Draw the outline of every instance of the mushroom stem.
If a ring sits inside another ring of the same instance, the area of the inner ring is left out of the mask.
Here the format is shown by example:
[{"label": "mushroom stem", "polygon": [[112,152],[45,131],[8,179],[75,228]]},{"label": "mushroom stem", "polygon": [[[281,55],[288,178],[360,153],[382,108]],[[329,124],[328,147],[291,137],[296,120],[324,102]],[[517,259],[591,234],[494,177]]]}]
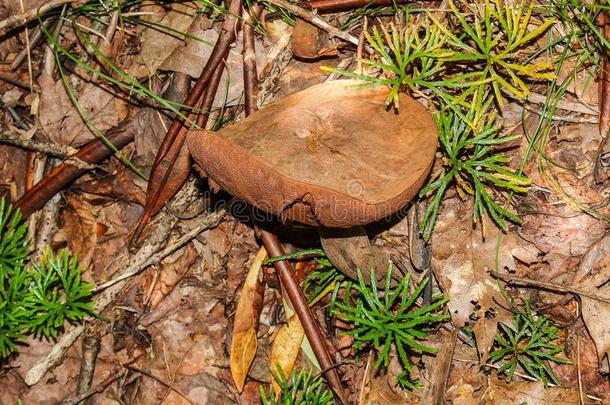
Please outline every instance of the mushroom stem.
[{"label": "mushroom stem", "polygon": [[[324,376],[335,393],[337,398],[340,403],[345,403],[343,389],[336,369],[325,344],[318,326],[309,307],[297,280],[295,279],[292,267],[288,261],[279,261],[274,263],[274,267],[300,321],[316,357],[320,364]],[[276,257],[283,256],[285,253],[277,236],[270,232],[260,229],[259,231],[264,245],[270,257]]]}]

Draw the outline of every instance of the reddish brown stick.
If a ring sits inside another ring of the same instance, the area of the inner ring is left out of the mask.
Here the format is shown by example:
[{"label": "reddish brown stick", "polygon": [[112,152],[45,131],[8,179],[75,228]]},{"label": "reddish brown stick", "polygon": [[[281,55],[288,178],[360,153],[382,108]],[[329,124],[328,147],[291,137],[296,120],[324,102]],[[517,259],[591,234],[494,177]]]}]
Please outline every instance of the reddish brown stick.
[{"label": "reddish brown stick", "polygon": [[[177,116],[172,123],[161,145],[152,169],[147,191],[147,198],[145,210],[132,236],[132,241],[137,241],[144,227],[169,198],[165,192],[161,198],[161,191],[166,185],[175,163],[186,138],[186,131],[180,131],[185,124],[183,117]],[[200,76],[184,104],[193,107],[201,97],[213,74],[218,66],[228,54],[230,46],[235,39],[236,32],[239,26],[237,17],[240,13],[241,7],[241,0],[231,0],[228,11],[221,26],[218,40]],[[192,116],[187,109],[183,109],[182,114]]]},{"label": "reddish brown stick", "polygon": [[[610,130],[610,56],[608,50],[604,48],[601,60],[601,65],[599,73],[599,101],[599,122],[600,142],[596,158],[594,174],[594,179],[596,183],[601,183],[605,180],[602,175],[601,156],[607,144]],[[598,25],[605,38],[610,40],[610,12],[602,12],[599,17]]]},{"label": "reddish brown stick", "polygon": [[226,61],[226,57],[222,62],[222,63],[217,66],[213,76],[210,78],[210,83],[200,104],[200,108],[201,112],[197,118],[196,125],[202,128],[205,128],[211,111],[222,75]]},{"label": "reddish brown stick", "polygon": [[[273,263],[281,283],[285,290],[300,321],[314,353],[323,371],[323,374],[331,388],[335,393],[340,403],[344,403],[344,395],[339,376],[328,351],[324,340],[306,299],[294,274],[291,264],[287,260]],[[247,116],[254,112],[257,107],[258,82],[255,53],[254,34],[252,25],[245,23],[243,28],[244,38],[244,48],[243,52],[244,60],[245,111]],[[283,256],[285,253],[277,236],[270,232],[256,228],[270,257]],[[247,23],[250,19],[248,13],[244,10],[243,18]]]},{"label": "reddish brown stick", "polygon": [[[273,263],[282,284],[302,325],[314,353],[323,371],[323,375],[341,403],[345,403],[343,390],[338,373],[331,358],[318,326],[314,318],[310,308],[297,280],[296,280],[292,267],[288,261],[281,261]],[[263,244],[270,257],[276,257],[286,255],[279,240],[275,234],[264,230],[259,230]]]},{"label": "reddish brown stick", "polygon": [[[63,163],[55,168],[43,179],[26,192],[14,205],[20,209],[23,215],[27,217],[44,206],[47,201],[58,192],[62,190],[87,171],[67,163]],[[100,140],[98,139],[90,142],[79,150],[80,151],[73,156],[85,162],[95,164],[100,162],[113,155],[113,151]],[[134,139],[134,130],[130,127],[134,121],[132,118],[124,121],[106,135],[109,141],[118,149],[122,148]]]},{"label": "reddish brown stick", "polygon": [[[243,50],[243,66],[245,102],[245,107],[246,115],[249,115],[256,110],[257,106],[258,92],[258,81],[256,60],[254,36],[254,29],[252,25],[255,21],[250,15],[248,10],[244,7],[243,16],[243,39],[244,43]],[[254,12],[258,14],[261,9],[254,5]]]}]

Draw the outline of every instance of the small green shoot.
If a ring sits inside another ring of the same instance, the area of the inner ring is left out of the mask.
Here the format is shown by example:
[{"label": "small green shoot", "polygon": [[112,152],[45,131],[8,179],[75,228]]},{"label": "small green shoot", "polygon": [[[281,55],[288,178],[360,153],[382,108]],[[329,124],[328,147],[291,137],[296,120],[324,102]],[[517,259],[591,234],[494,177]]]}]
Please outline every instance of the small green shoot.
[{"label": "small green shoot", "polygon": [[[390,265],[387,274],[384,291],[380,294],[375,282],[367,286],[361,272],[358,268],[358,282],[353,284],[356,295],[352,302],[352,283],[346,289],[344,303],[337,302],[335,313],[338,317],[354,323],[354,328],[344,333],[354,337],[354,349],[360,350],[372,347],[379,354],[375,364],[376,368],[389,366],[390,350],[393,345],[398,353],[398,358],[403,368],[403,372],[398,376],[397,384],[405,388],[413,389],[419,384],[410,378],[412,366],[408,356],[409,350],[424,353],[434,353],[436,349],[422,345],[419,341],[426,339],[429,334],[428,329],[436,323],[449,318],[448,314],[439,311],[449,299],[441,297],[435,297],[433,303],[424,307],[417,308],[415,302],[422,294],[427,280],[423,280],[411,294],[409,290],[410,276],[406,276],[392,292],[390,288],[392,269]],[[370,280],[377,280],[373,273]]]},{"label": "small green shoot", "polygon": [[277,367],[277,373],[272,372],[274,378],[281,389],[281,393],[278,399],[273,391],[268,397],[262,386],[259,388],[262,402],[263,405],[329,405],[334,403],[332,394],[325,385],[323,379],[319,376],[315,376],[309,371],[302,369],[298,371],[294,369],[289,380],[281,369],[281,367]]},{"label": "small green shoot", "polygon": [[314,256],[317,268],[306,276],[302,283],[303,291],[306,293],[310,306],[314,305],[327,294],[332,291],[332,296],[330,306],[332,310],[339,290],[345,280],[345,276],[337,270],[327,257],[322,249],[315,248],[313,249],[306,249],[298,250],[280,257],[269,258],[264,264],[271,264],[278,261],[299,259],[308,256]]},{"label": "small green shoot", "polygon": [[92,285],[81,281],[81,273],[77,260],[64,251],[56,255],[47,249],[38,263],[29,262],[28,258],[30,247],[26,226],[22,220],[20,212],[1,199],[0,204],[0,359],[8,357],[15,350],[18,343],[31,335],[42,337],[56,337],[66,321],[75,322],[83,320],[86,316],[95,316],[91,299]]},{"label": "small green shoot", "polygon": [[515,330],[503,323],[499,323],[499,329],[495,339],[495,349],[489,355],[490,362],[500,365],[498,372],[506,374],[507,381],[512,381],[518,366],[528,375],[542,381],[546,386],[549,378],[556,385],[560,384],[547,362],[554,362],[560,364],[565,364],[566,360],[555,355],[562,351],[562,347],[553,343],[558,337],[559,329],[543,316],[534,314],[526,302],[525,308],[518,310],[513,319]]},{"label": "small green shoot", "polygon": [[481,220],[486,211],[503,231],[506,227],[505,219],[520,223],[520,217],[495,201],[491,194],[494,190],[498,192],[503,191],[526,192],[530,181],[527,177],[515,173],[506,166],[509,160],[502,152],[497,152],[494,148],[519,138],[519,136],[501,136],[498,128],[495,124],[495,115],[490,109],[493,100],[489,98],[485,101],[475,102],[476,107],[464,113],[468,121],[474,124],[475,130],[450,109],[443,109],[435,116],[439,132],[439,138],[443,154],[443,167],[437,178],[420,191],[421,196],[432,195],[431,201],[422,217],[421,228],[426,240],[430,239],[443,197],[449,186],[454,184],[459,195],[464,199],[468,196],[474,197],[474,207],[473,218],[475,223]]}]

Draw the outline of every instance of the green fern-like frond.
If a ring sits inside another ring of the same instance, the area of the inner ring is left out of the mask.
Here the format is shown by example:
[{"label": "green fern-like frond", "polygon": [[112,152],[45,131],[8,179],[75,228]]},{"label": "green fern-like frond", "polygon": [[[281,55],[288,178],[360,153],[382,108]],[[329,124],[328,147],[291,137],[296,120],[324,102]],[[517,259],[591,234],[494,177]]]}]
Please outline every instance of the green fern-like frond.
[{"label": "green fern-like frond", "polygon": [[543,316],[534,314],[526,302],[525,308],[518,310],[514,317],[514,329],[500,322],[494,345],[495,349],[490,353],[489,358],[491,362],[499,365],[498,372],[506,374],[507,381],[511,382],[518,367],[528,375],[541,381],[546,385],[549,379],[558,386],[559,382],[548,363],[553,362],[560,364],[565,364],[566,360],[555,355],[562,351],[562,346],[552,343],[558,339],[558,328]]},{"label": "green fern-like frond", "polygon": [[309,371],[302,369],[298,371],[294,369],[289,380],[278,365],[277,373],[272,371],[272,374],[282,391],[278,399],[273,391],[268,397],[262,386],[259,389],[263,405],[329,405],[334,403],[332,394],[326,386],[321,376],[315,376]]},{"label": "green fern-like frond", "polygon": [[6,203],[4,199],[0,199],[0,289],[6,288],[6,280],[9,275],[13,274],[16,268],[22,267],[30,249],[30,244],[27,232],[27,226],[22,219],[21,213],[17,210],[14,210],[10,204]]},{"label": "green fern-like frond", "polygon": [[449,0],[449,5],[456,21],[455,28],[448,27],[436,20],[435,24],[444,34],[448,45],[453,51],[444,58],[446,62],[466,66],[478,76],[478,81],[488,82],[491,86],[494,95],[500,106],[503,104],[502,92],[506,92],[524,100],[529,94],[530,90],[526,81],[540,79],[546,80],[556,78],[551,71],[553,65],[550,61],[528,62],[523,56],[528,46],[550,28],[556,20],[552,18],[548,19],[531,30],[533,6],[525,0],[510,5],[506,0],[486,1],[481,7],[469,6],[457,7],[453,1]]},{"label": "green fern-like frond", "polygon": [[495,122],[495,116],[490,110],[492,98],[477,97],[474,107],[464,113],[466,120],[462,119],[452,109],[442,109],[435,117],[439,131],[439,139],[443,152],[443,168],[436,178],[419,192],[421,196],[431,196],[431,200],[422,219],[421,227],[425,238],[429,239],[435,224],[443,197],[448,188],[454,184],[461,198],[472,196],[474,200],[473,218],[475,223],[480,221],[485,213],[489,214],[501,229],[505,230],[507,226],[505,220],[520,222],[520,217],[499,202],[492,196],[493,191],[526,192],[530,181],[527,177],[517,174],[508,167],[509,159],[502,153],[496,151],[495,147],[518,139],[520,136],[502,136]]},{"label": "green fern-like frond", "polygon": [[31,262],[28,256],[30,245],[27,229],[18,210],[13,210],[12,206],[0,198],[0,358],[5,358],[15,351],[19,342],[31,335],[56,337],[66,321],[77,322],[88,316],[95,316],[91,299],[92,288],[90,284],[82,282],[80,269],[77,260],[64,251],[54,256],[49,247],[39,262]]},{"label": "green fern-like frond", "polygon": [[[356,295],[355,300],[351,299],[351,285],[347,288],[345,303],[337,302],[335,314],[339,317],[353,323],[355,328],[344,332],[354,337],[354,348],[360,350],[371,347],[379,353],[375,367],[388,367],[390,350],[393,345],[397,352],[404,371],[398,378],[397,383],[406,388],[415,388],[418,383],[410,378],[412,366],[407,353],[411,351],[433,353],[437,350],[419,342],[428,336],[428,329],[436,323],[448,318],[447,314],[439,311],[447,301],[447,298],[437,297],[433,303],[427,306],[418,308],[415,304],[416,300],[421,296],[427,280],[423,280],[412,293],[408,290],[410,278],[407,274],[393,291],[390,287],[392,269],[390,265],[388,269],[384,290],[380,293],[375,282],[367,286],[361,272],[358,268],[358,282],[353,284]],[[370,280],[376,280],[373,273]]]},{"label": "green fern-like frond", "polygon": [[39,263],[34,264],[30,270],[32,281],[30,292],[25,302],[27,308],[33,319],[30,329],[33,334],[44,336],[55,336],[65,321],[79,321],[90,315],[94,315],[93,304],[89,299],[92,292],[92,285],[81,281],[80,270],[77,259],[69,256],[65,250],[55,255],[48,249]]}]

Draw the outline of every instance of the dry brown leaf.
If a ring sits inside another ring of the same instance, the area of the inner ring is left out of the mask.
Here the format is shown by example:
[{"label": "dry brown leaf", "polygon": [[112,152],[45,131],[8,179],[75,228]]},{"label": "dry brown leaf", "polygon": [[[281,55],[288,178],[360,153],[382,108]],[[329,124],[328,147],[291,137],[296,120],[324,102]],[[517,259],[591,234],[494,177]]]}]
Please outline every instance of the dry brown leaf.
[{"label": "dry brown leaf", "polygon": [[[40,100],[39,113],[40,124],[47,139],[57,143],[78,147],[95,138],[93,134],[69,98],[63,83],[61,79],[56,81],[48,75],[43,73],[39,79],[39,85],[43,90]],[[79,105],[97,129],[103,132],[118,124],[118,116],[113,95],[105,90],[89,82],[80,81],[80,84],[73,85]]]},{"label": "dry brown leaf", "polygon": [[[278,365],[287,377],[291,374],[299,353],[304,336],[304,330],[296,314],[293,314],[283,326],[279,330],[273,342],[269,362],[269,369],[278,374]],[[277,397],[280,392],[280,388],[276,381],[272,375],[271,380],[273,389]]]},{"label": "dry brown leaf", "polygon": [[485,227],[488,235],[483,241],[480,224],[475,229],[472,225],[472,204],[459,202],[455,199],[446,202],[441,210],[432,241],[432,266],[445,295],[449,298],[448,306],[454,325],[461,328],[472,319],[476,320],[473,326],[479,352],[480,361],[484,362],[494,341],[498,321],[510,324],[511,314],[496,303],[505,301],[500,292],[497,281],[490,276],[489,271],[496,269],[496,254],[498,253],[499,269],[515,271],[516,267],[512,253],[516,246],[526,243],[513,233],[501,234],[499,248],[497,244],[498,232],[491,221],[485,218]]},{"label": "dry brown leaf", "polygon": [[264,288],[261,276],[261,267],[264,261],[267,257],[267,253],[264,247],[261,247],[254,259],[251,265],[242,289],[235,314],[230,356],[231,373],[236,386],[240,394],[243,390],[244,384],[257,350],[257,333],[260,314],[262,309]]},{"label": "dry brown leaf", "polygon": [[[218,39],[218,33],[215,29],[211,29],[212,25],[208,18],[202,14],[198,14],[193,20],[188,30],[189,37],[184,43],[174,47],[165,60],[158,66],[159,70],[182,72],[187,74],[193,78],[198,78],[211,54],[214,45]],[[212,107],[222,107],[226,102],[232,105],[241,100],[243,89],[243,66],[242,45],[238,43],[235,47],[230,50],[225,63],[225,68],[221,78],[217,96]],[[261,73],[266,63],[266,56],[265,49],[261,44],[257,44],[256,51],[257,70]],[[238,37],[238,42],[242,40]]]},{"label": "dry brown leaf", "polygon": [[196,249],[190,245],[181,250],[165,259],[159,268],[158,277],[151,272],[147,273],[147,276],[144,281],[144,286],[143,291],[149,292],[152,284],[152,290],[150,294],[149,303],[151,308],[156,308],[163,299],[169,295],[176,286],[184,277],[198,257]]},{"label": "dry brown leaf", "polygon": [[[167,3],[170,10],[166,12],[163,6],[156,4],[143,5],[141,11],[145,13],[151,13],[151,15],[142,18],[155,25],[143,30],[141,37],[141,47],[140,52],[128,71],[129,74],[137,78],[152,76],[163,62],[183,41],[169,30],[180,33],[186,33],[196,13],[196,7],[191,3]],[[165,28],[168,33],[162,32],[157,26]]]},{"label": "dry brown leaf", "polygon": [[[610,235],[607,235],[593,246],[582,259],[577,272],[575,276],[573,286],[603,297],[610,299],[610,287],[606,284],[610,277]],[[598,358],[601,364],[606,355],[610,355],[610,325],[607,320],[610,319],[610,304],[606,303],[586,297],[581,296],[582,313],[583,319],[594,342],[597,350]],[[607,363],[604,362],[604,369],[608,370]]]},{"label": "dry brown leaf", "polygon": [[[529,405],[568,404],[578,404],[580,395],[579,390],[559,387],[545,387],[542,382],[516,382],[508,383],[493,376],[489,381],[489,385],[483,396],[472,403],[492,403],[496,405],[508,405],[521,404],[525,403]],[[599,404],[584,396],[582,404]],[[469,402],[453,402],[468,404]]]}]

